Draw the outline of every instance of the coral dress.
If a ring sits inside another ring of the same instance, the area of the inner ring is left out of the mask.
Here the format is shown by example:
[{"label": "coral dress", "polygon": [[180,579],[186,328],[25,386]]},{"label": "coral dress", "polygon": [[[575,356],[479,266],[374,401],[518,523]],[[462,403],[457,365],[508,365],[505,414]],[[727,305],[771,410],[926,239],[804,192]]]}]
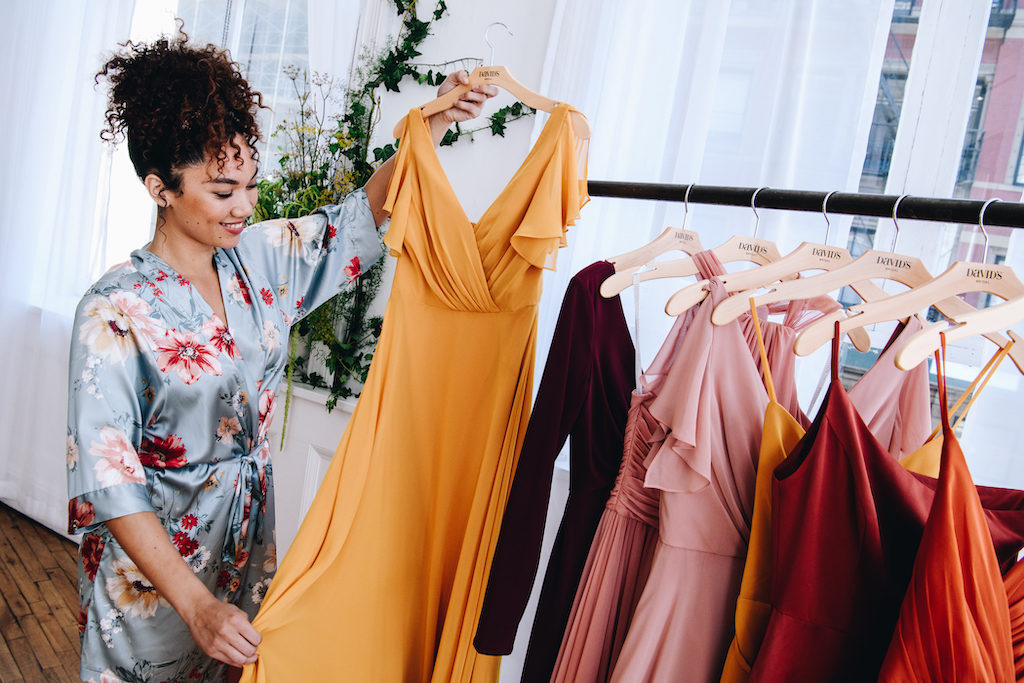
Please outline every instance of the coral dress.
[{"label": "coral dress", "polygon": [[569,105],[559,104],[518,172],[476,224],[469,221],[446,178],[419,109],[410,111],[385,206],[392,216],[385,243],[399,260],[382,333],[364,390],[319,491],[253,623],[263,637],[258,662],[246,668],[242,681],[372,681],[376,683],[496,681],[499,658],[477,654],[471,646],[500,522],[529,415],[537,320],[543,268],[552,268],[567,225],[575,221],[586,198],[584,143],[574,134]]},{"label": "coral dress", "polygon": [[943,436],[938,488],[924,528],[909,587],[902,604],[898,624],[880,673],[881,681],[1015,681],[1014,655],[1007,595],[979,496],[973,484],[963,453],[949,424],[943,356],[937,367]]}]

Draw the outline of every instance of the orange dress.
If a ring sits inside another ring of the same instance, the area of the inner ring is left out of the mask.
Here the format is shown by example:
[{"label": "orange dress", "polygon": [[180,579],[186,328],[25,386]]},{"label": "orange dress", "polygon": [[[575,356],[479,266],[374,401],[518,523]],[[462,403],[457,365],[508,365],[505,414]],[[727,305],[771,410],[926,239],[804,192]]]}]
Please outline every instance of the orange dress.
[{"label": "orange dress", "polygon": [[1016,681],[1014,654],[1007,594],[980,498],[971,478],[963,453],[949,424],[944,375],[941,361],[937,364],[943,431],[943,437],[938,487],[928,516],[915,560],[912,577],[900,611],[899,620],[880,673],[880,681]]},{"label": "orange dress", "polygon": [[421,113],[415,108],[408,116],[385,206],[392,216],[385,243],[399,259],[381,337],[365,387],[321,487],[252,624],[263,636],[256,664],[246,667],[241,681],[369,681],[387,683],[497,681],[499,657],[478,655],[471,646],[502,515],[528,418],[543,268],[552,268],[567,226],[575,221],[586,198],[584,141],[575,136],[570,106],[559,103],[519,171],[475,225],[466,216],[443,171]]}]

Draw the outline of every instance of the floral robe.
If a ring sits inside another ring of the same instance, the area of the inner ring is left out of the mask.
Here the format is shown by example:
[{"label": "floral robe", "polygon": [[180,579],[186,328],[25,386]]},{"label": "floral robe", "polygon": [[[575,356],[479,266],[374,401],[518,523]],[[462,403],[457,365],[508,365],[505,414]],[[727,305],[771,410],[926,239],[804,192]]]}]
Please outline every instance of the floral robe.
[{"label": "floral robe", "polygon": [[248,227],[236,248],[216,251],[214,257],[228,320],[222,322],[192,285],[151,252],[138,249],[127,263],[114,267],[89,289],[77,308],[71,348],[67,449],[70,533],[83,532],[79,562],[80,618],[83,681],[179,681],[220,679],[225,667],[207,657],[193,641],[183,621],[143,575],[107,530],[105,520],[142,511],[154,511],[187,564],[215,595],[254,616],[276,568],[272,474],[267,434],[284,370],[289,326],[339,291],[381,256],[380,242],[364,192],[359,189],[341,203],[297,220],[274,220]]}]

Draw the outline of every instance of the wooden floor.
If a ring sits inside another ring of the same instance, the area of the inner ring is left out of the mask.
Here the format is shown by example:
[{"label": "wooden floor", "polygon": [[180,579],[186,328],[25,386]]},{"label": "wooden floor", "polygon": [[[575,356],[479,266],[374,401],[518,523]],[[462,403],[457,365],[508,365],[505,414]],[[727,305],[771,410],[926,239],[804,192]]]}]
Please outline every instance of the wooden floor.
[{"label": "wooden floor", "polygon": [[0,503],[0,683],[78,681],[79,652],[77,579],[76,566],[77,546],[73,543]]}]

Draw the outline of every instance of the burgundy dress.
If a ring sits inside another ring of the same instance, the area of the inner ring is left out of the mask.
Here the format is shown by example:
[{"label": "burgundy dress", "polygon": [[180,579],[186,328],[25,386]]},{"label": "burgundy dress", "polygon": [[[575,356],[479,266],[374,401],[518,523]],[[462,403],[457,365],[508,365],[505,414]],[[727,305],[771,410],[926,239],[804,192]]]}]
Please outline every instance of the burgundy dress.
[{"label": "burgundy dress", "polygon": [[524,682],[549,680],[589,548],[619,468],[631,392],[635,385],[634,349],[619,297],[605,298],[598,293],[601,283],[615,271],[611,264],[601,260],[581,270],[569,281],[528,426],[502,523],[474,643],[478,652],[491,655],[510,654],[538,567],[554,462],[568,436],[570,443],[570,490],[563,517],[551,553],[540,596],[522,676]]},{"label": "burgundy dress", "polygon": [[[935,479],[907,472],[870,432],[838,379],[838,340],[833,340],[832,381],[822,409],[794,452],[775,471],[772,484],[772,610],[765,637],[753,665],[749,681],[875,681],[893,634],[937,483]],[[997,556],[1004,569],[1024,544],[1024,491],[977,487]]]}]

